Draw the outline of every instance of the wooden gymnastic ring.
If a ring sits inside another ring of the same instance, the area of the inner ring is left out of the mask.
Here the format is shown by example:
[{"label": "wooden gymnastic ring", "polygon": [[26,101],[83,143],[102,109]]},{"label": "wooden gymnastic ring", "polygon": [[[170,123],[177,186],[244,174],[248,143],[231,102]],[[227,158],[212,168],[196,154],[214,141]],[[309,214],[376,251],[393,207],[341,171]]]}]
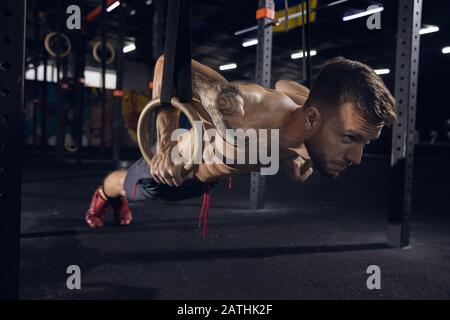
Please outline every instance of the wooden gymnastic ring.
[{"label": "wooden gymnastic ring", "polygon": [[[146,162],[150,165],[153,155],[151,148],[151,140],[152,142],[150,123],[151,115],[153,111],[162,105],[161,100],[158,98],[150,101],[144,108],[139,117],[137,129],[137,135],[138,145],[143,156]],[[171,105],[179,110],[186,115],[193,129],[193,142],[194,146],[191,159],[186,163],[183,166],[184,171],[188,172],[192,171],[196,159],[202,159],[201,148],[196,141],[202,141],[202,132],[193,124],[197,121],[202,121],[196,110],[188,103],[182,103],[175,97],[171,99]]]},{"label": "wooden gymnastic ring", "polygon": [[[115,51],[113,45],[107,41],[106,44],[106,48],[111,52],[111,56],[105,63],[106,65],[110,64],[114,61],[115,57]],[[98,54],[98,49],[101,45],[101,41],[99,41],[95,43],[93,47],[92,52],[94,58],[97,62],[101,63],[101,59]]]},{"label": "wooden gymnastic ring", "polygon": [[[47,34],[44,40],[44,45],[46,49],[47,52],[52,56],[56,57],[57,55],[57,53],[51,48],[50,43],[51,38],[52,38],[58,34],[56,32],[52,32],[48,34]],[[71,51],[71,42],[67,35],[63,34],[65,33],[60,33],[60,37],[62,37],[67,43],[67,48],[64,52],[60,53],[60,57],[64,57],[68,55]]]},{"label": "wooden gymnastic ring", "polygon": [[78,145],[73,139],[72,137],[69,137],[65,138],[64,146],[67,151],[72,153],[78,151],[79,146]]}]

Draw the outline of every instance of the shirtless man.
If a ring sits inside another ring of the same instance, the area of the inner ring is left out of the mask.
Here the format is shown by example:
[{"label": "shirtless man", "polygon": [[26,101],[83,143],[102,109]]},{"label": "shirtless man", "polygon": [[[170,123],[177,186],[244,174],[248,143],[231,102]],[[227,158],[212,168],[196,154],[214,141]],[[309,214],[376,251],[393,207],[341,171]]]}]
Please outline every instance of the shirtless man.
[{"label": "shirtless man", "polygon": [[[311,91],[295,82],[283,80],[277,82],[273,91],[254,84],[228,81],[215,71],[195,61],[192,62],[193,88],[193,105],[206,112],[210,120],[209,124],[220,132],[227,128],[258,129],[279,129],[279,159],[287,174],[295,181],[303,182],[313,173],[312,167],[302,173],[306,159],[310,159],[315,170],[328,177],[335,178],[347,167],[360,164],[365,145],[379,138],[383,126],[392,124],[397,118],[396,102],[380,77],[367,65],[342,58],[336,58],[327,63],[318,75]],[[175,165],[171,157],[171,150],[177,145],[182,150],[190,150],[192,136],[188,133],[182,140],[172,141],[171,134],[178,126],[179,111],[172,107],[160,108],[157,117],[157,137],[156,152],[150,166],[141,158],[127,170],[118,170],[109,174],[95,192],[85,218],[90,227],[103,227],[105,209],[111,204],[118,224],[127,225],[131,223],[132,215],[127,201],[154,199],[179,200],[201,196],[205,186],[209,186],[232,175],[242,174],[257,170],[262,165],[238,164],[234,165],[201,163],[191,172],[182,177],[181,164]],[[153,99],[160,96],[163,61],[161,56],[155,67]]]}]

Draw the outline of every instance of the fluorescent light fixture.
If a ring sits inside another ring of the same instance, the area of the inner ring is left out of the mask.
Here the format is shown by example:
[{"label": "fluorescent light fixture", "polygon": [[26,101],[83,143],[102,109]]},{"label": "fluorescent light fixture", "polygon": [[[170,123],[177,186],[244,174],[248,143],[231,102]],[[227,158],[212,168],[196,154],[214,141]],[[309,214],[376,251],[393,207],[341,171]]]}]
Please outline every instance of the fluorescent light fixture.
[{"label": "fluorescent light fixture", "polygon": [[246,41],[242,43],[242,46],[245,47],[253,46],[258,44],[258,39],[253,39]]},{"label": "fluorescent light fixture", "polygon": [[390,69],[376,69],[374,70],[376,74],[381,75],[385,75],[390,73]]},{"label": "fluorescent light fixture", "polygon": [[379,7],[375,8],[361,12],[347,16],[345,16],[343,17],[343,21],[347,21],[359,18],[383,11],[384,9],[384,7]]},{"label": "fluorescent light fixture", "polygon": [[339,0],[334,2],[333,2],[326,5],[324,6],[326,7],[330,7],[343,3],[347,2],[349,0]]},{"label": "fluorescent light fixture", "polygon": [[[308,56],[307,55],[306,53],[305,55],[303,51],[301,51],[291,54],[291,59],[300,59],[304,57],[304,56]],[[310,53],[311,57],[317,55],[317,51],[315,50],[311,50]]]},{"label": "fluorescent light fixture", "polygon": [[[88,87],[92,87],[101,88],[102,73],[100,68],[94,68],[88,67],[84,72],[84,85]],[[115,70],[106,70],[105,77],[105,85],[106,89],[116,89],[116,84],[117,78]],[[56,77],[57,73],[55,65],[47,65],[47,82],[56,83]],[[37,69],[38,76],[37,79],[39,81],[44,81],[44,65],[39,65]],[[25,71],[25,79],[30,80],[34,80],[35,78],[34,68]],[[60,79],[62,79],[62,71],[60,71]]]},{"label": "fluorescent light fixture", "polygon": [[236,63],[229,63],[231,64],[222,65],[218,68],[222,71],[227,70],[236,69],[237,67]]},{"label": "fluorescent light fixture", "polygon": [[442,53],[445,54],[450,54],[450,46],[446,47],[445,46],[442,50]]},{"label": "fluorescent light fixture", "polygon": [[132,9],[134,10],[131,10],[129,14],[131,15],[129,16],[132,16],[136,14],[136,10]]},{"label": "fluorescent light fixture", "polygon": [[[55,66],[53,65],[47,65],[47,81],[50,82],[56,82],[57,70]],[[35,70],[36,69],[32,68],[25,71],[25,79],[28,80],[35,80]],[[44,65],[38,65],[37,72],[37,80],[39,81],[43,81],[44,79]],[[63,75],[61,70],[60,73],[60,79],[62,79]]]},{"label": "fluorescent light fixture", "polygon": [[144,3],[146,3],[146,5],[151,5],[152,4],[152,0],[148,0]]},{"label": "fluorescent light fixture", "polygon": [[438,32],[440,30],[438,26],[431,25],[427,25],[423,27],[420,30],[419,34],[422,35],[428,34],[431,33]]},{"label": "fluorescent light fixture", "polygon": [[120,1],[117,1],[115,2],[109,6],[106,10],[108,12],[110,12],[120,5]]},{"label": "fluorescent light fixture", "polygon": [[[90,87],[102,88],[102,76],[101,69],[95,68],[89,68],[84,71],[85,86]],[[116,89],[116,85],[117,77],[115,71],[107,71],[105,74],[105,88],[108,89]]]},{"label": "fluorescent light fixture", "polygon": [[128,53],[135,50],[136,48],[135,44],[133,43],[125,45],[123,49],[123,53]]}]

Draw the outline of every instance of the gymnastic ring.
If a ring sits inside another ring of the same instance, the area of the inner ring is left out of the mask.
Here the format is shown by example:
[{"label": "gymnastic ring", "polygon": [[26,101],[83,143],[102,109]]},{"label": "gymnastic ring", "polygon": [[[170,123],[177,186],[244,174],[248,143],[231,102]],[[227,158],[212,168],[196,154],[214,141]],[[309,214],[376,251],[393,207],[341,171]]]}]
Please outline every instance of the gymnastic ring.
[{"label": "gymnastic ring", "polygon": [[64,146],[67,151],[72,153],[78,151],[79,146],[78,145],[70,136],[69,138],[65,138]]},{"label": "gymnastic ring", "polygon": [[[146,162],[150,165],[153,155],[151,148],[151,138],[150,122],[152,111],[156,109],[162,105],[161,100],[158,98],[150,101],[144,108],[139,117],[137,129],[137,135],[138,145],[143,156]],[[189,103],[182,103],[176,98],[171,98],[171,105],[179,110],[186,115],[193,129],[194,139],[193,141],[202,141],[202,132],[200,132],[195,124],[196,121],[202,121],[194,108]],[[196,159],[202,159],[201,149],[198,143],[194,143],[194,149],[190,160],[184,164],[183,169],[187,172],[192,171]]]},{"label": "gymnastic ring", "polygon": [[[58,34],[56,32],[52,32],[48,34],[47,34],[44,40],[44,45],[46,49],[47,52],[52,56],[56,57],[57,55],[57,53],[51,48],[50,43],[51,38],[52,38]],[[60,33],[60,36],[65,40],[67,44],[67,48],[64,52],[60,53],[60,57],[64,57],[68,55],[71,51],[71,42],[69,38],[64,33]]]},{"label": "gymnastic ring", "polygon": [[[115,52],[114,48],[112,44],[108,42],[106,42],[106,47],[110,52],[111,53],[111,57],[105,62],[106,65],[110,64],[114,61],[115,57]],[[94,58],[97,62],[101,63],[101,59],[98,54],[98,49],[101,45],[101,41],[99,41],[95,43],[93,47],[92,52]]]}]

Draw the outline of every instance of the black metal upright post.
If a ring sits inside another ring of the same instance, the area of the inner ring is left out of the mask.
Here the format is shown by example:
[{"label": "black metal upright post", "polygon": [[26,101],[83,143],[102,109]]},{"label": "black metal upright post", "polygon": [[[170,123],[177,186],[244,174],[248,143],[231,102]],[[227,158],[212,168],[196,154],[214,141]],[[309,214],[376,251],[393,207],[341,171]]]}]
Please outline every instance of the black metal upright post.
[{"label": "black metal upright post", "polygon": [[20,225],[21,195],[21,162],[23,140],[22,121],[24,75],[25,16],[25,0],[2,0],[2,9],[0,13],[1,32],[0,41],[0,166],[0,248],[1,255],[0,272],[0,299],[17,299],[19,291]]},{"label": "black metal upright post", "polygon": [[[268,88],[270,87],[271,75],[272,42],[273,27],[271,26],[272,19],[265,17],[258,20],[258,33],[257,35],[258,41],[256,57],[256,82],[262,86]],[[250,209],[260,209],[264,208],[265,192],[265,177],[258,172],[252,172],[251,175],[250,198]],[[259,0],[259,9],[266,8],[273,11],[275,8],[273,0]]]},{"label": "black metal upright post", "polygon": [[[305,23],[306,25],[304,10],[305,12],[305,1],[307,0],[302,0],[301,4],[302,16],[301,14],[302,34],[302,50],[303,58],[304,56],[305,58],[306,46],[306,36]],[[307,60],[304,58],[302,60],[301,58],[302,66],[302,70],[301,77],[302,83],[303,85],[307,85]]]},{"label": "black metal upright post", "polygon": [[43,45],[42,47],[44,60],[43,65],[44,70],[43,71],[44,75],[43,76],[42,93],[41,116],[41,154],[44,155],[46,154],[47,144],[48,140],[47,135],[47,115],[48,93],[48,74],[47,70],[48,64],[48,54]]},{"label": "black metal upright post", "polygon": [[[61,126],[62,137],[61,142],[62,140],[62,146],[60,150],[62,156],[64,156],[66,149],[65,145],[66,137],[66,130],[68,125],[70,125],[68,122],[68,111],[72,108],[73,102],[70,98],[70,87],[68,81],[68,74],[69,60],[70,54],[69,56],[61,57],[60,65],[61,79],[59,79],[60,95],[61,120],[60,126]],[[68,129],[67,132],[71,132]]]},{"label": "black metal upright post", "polygon": [[101,30],[101,79],[102,84],[101,91],[102,89],[101,98],[101,115],[102,119],[101,124],[102,124],[101,131],[101,147],[104,152],[105,144],[105,136],[106,114],[106,55],[106,18],[107,10],[106,12],[107,4],[106,0],[102,0]]},{"label": "black metal upright post", "polygon": [[391,170],[390,203],[388,235],[388,244],[394,247],[405,247],[409,245],[410,222],[411,207],[414,151],[414,138],[418,81],[420,38],[422,7],[422,0],[399,0],[399,9],[397,39],[395,93],[399,109],[399,119],[393,128],[392,139]]},{"label": "black metal upright post", "polygon": [[120,16],[118,44],[117,53],[117,61],[116,59],[117,67],[117,76],[116,91],[121,93],[115,95],[114,100],[114,111],[113,134],[113,165],[118,168],[121,156],[121,142],[123,122],[121,108],[122,100],[124,65],[124,55],[123,51],[125,34],[126,34],[126,19],[127,13],[125,8],[121,6],[119,13]]},{"label": "black metal upright post", "polygon": [[39,93],[38,86],[38,76],[39,54],[41,42],[40,35],[40,28],[39,13],[36,7],[33,16],[34,20],[34,26],[36,46],[35,48],[35,55],[33,61],[35,75],[34,79],[33,88],[33,146],[36,146],[37,142],[37,138],[38,110],[39,104],[38,91]]},{"label": "black metal upright post", "polygon": [[62,159],[64,156],[64,131],[63,123],[64,113],[65,109],[62,103],[62,94],[60,77],[61,65],[61,59],[62,43],[61,39],[62,9],[62,2],[57,0],[56,5],[56,97],[57,123],[56,142],[56,146],[57,152]]},{"label": "black metal upright post", "polygon": [[77,112],[76,123],[76,139],[75,139],[78,146],[76,157],[77,163],[81,164],[82,160],[83,150],[83,137],[84,115],[84,92],[85,88],[84,83],[85,59],[85,49],[86,43],[85,26],[83,26],[82,31],[77,33],[76,38],[76,51],[75,68],[74,75],[75,83]]},{"label": "black metal upright post", "polygon": [[303,52],[303,58],[305,59],[306,63],[306,86],[311,89],[311,47],[310,18],[310,0],[306,0],[306,21],[304,26],[302,26],[305,30],[305,38],[306,52],[307,53]]}]

